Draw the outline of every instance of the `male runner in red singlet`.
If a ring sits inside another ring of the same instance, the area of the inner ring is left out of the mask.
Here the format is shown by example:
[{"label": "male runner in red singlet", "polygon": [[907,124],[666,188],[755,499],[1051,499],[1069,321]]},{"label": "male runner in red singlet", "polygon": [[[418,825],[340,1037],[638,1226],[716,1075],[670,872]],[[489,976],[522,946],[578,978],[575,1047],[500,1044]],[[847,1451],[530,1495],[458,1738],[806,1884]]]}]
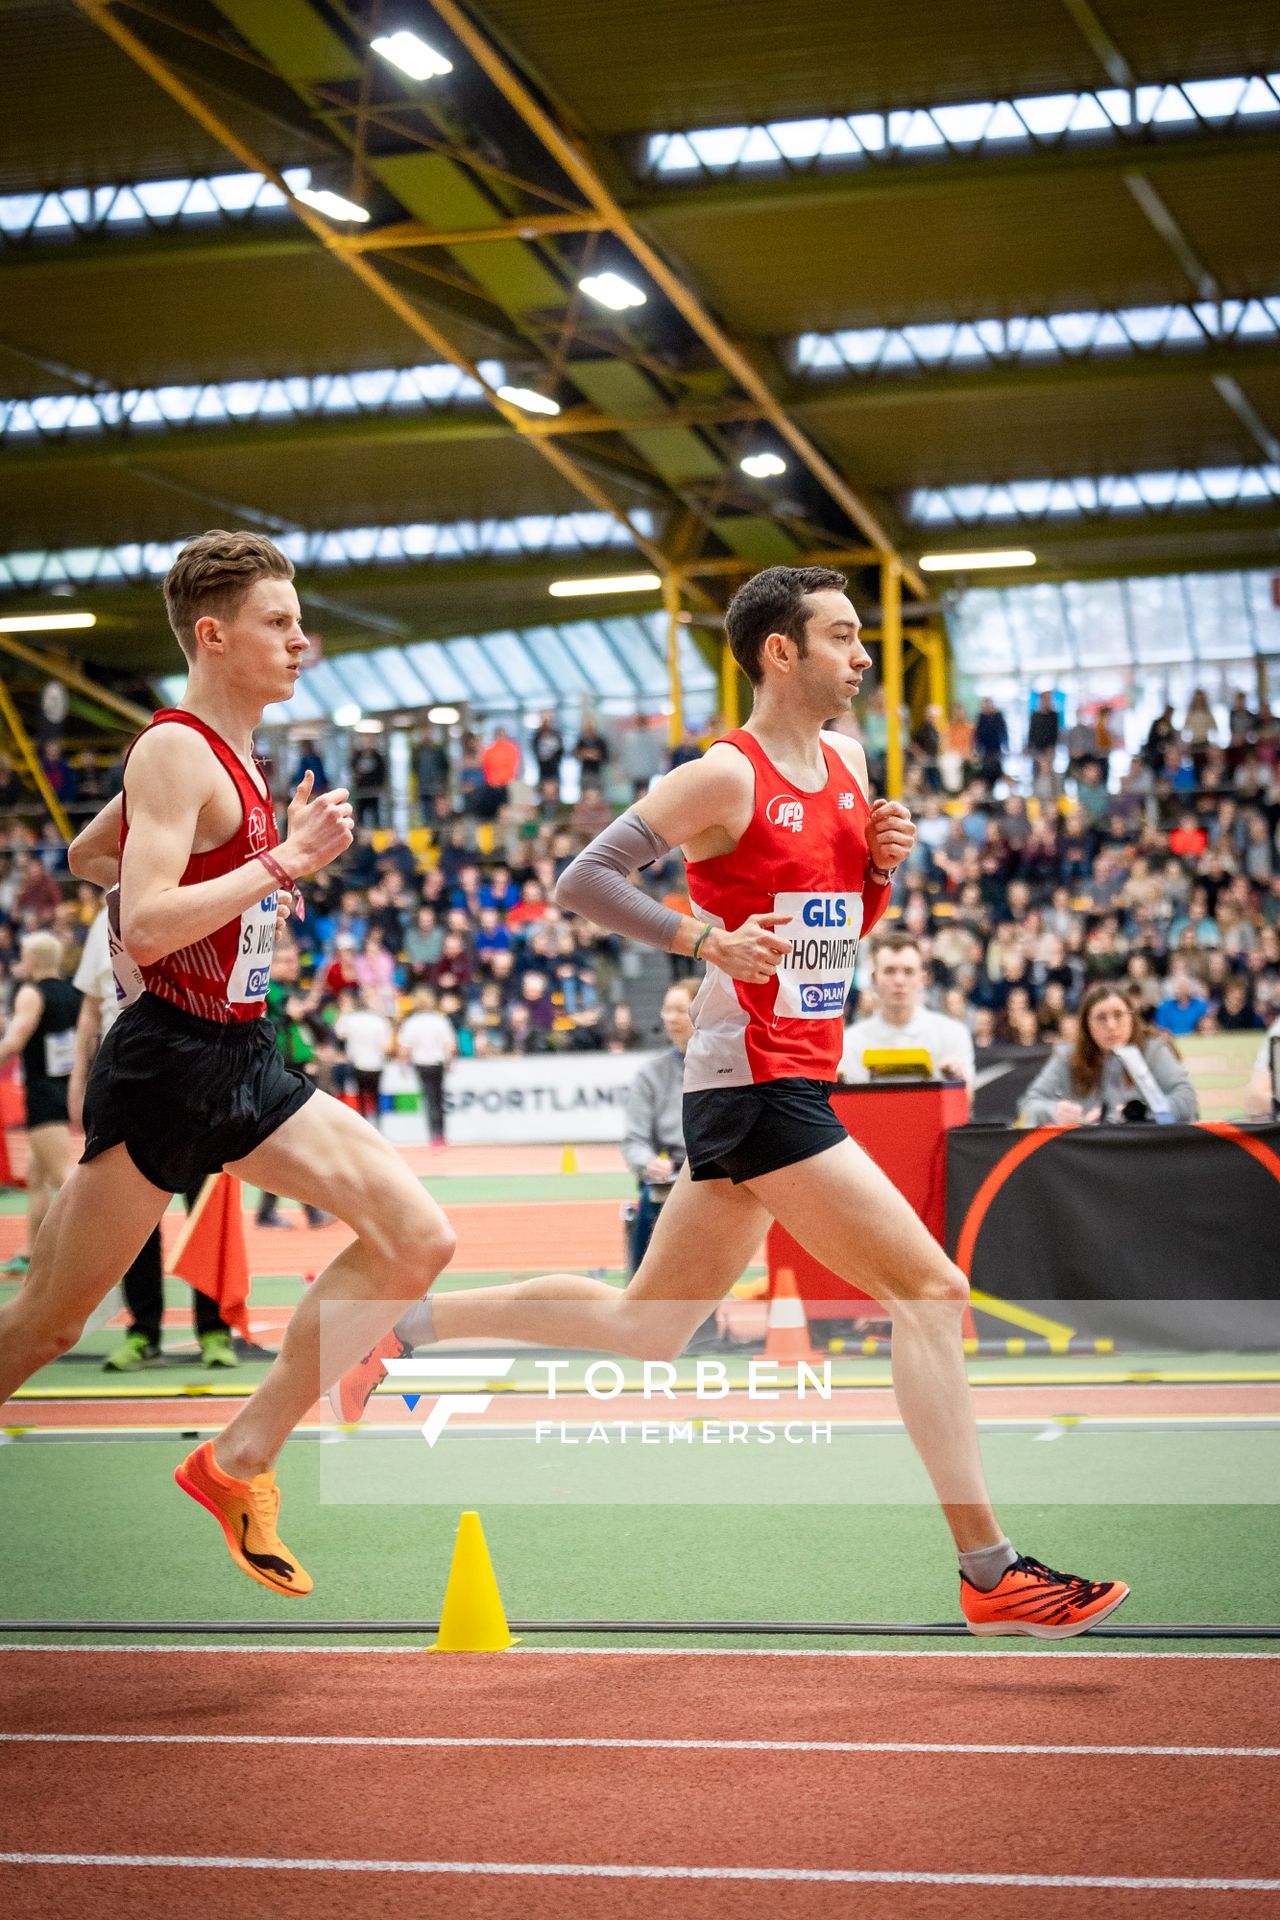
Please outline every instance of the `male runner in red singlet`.
[{"label": "male runner in red singlet", "polygon": [[[843,1045],[843,1011],[859,944],[888,906],[894,869],[915,840],[908,809],[887,799],[870,803],[864,750],[823,723],[848,707],[869,664],[843,576],[830,570],[771,568],[746,583],[725,618],[731,650],[755,688],[751,721],[668,775],[578,857],[556,889],[559,903],[610,929],[707,963],[685,1065],[684,1130],[688,1162],[663,1210],[644,1262],[626,1290],[567,1274],[424,1300],[333,1391],[342,1418],[357,1419],[388,1358],[438,1339],[491,1336],[659,1359],[673,1357],[750,1261],[772,1216],[828,1268],[882,1302],[893,1315],[892,1374],[901,1417],[931,1477],[960,1555],[962,1611],[974,1633],[1068,1637],[1097,1624],[1127,1597],[1126,1585],[1062,1575],[1016,1552],[1002,1533],[988,1500],[964,1366],[961,1329],[968,1284],[886,1176],[850,1139],[828,1104]],[[693,919],[658,906],[632,886],[629,875],[679,845],[685,853]]]},{"label": "male runner in red singlet", "polygon": [[253,734],[266,704],[291,697],[306,647],[289,558],[260,534],[214,531],[187,543],[165,579],[168,616],[191,669],[181,706],[157,713],[127,755],[124,790],[73,843],[69,859],[76,875],[108,888],[119,880],[120,928],[112,958],[122,999],[132,998],[99,1049],[85,1094],[85,1154],[47,1213],[21,1294],[0,1313],[0,1403],[40,1367],[74,1344],[89,1313],[129,1266],[178,1191],[188,1191],[217,1169],[338,1214],[358,1236],[305,1293],[268,1376],[216,1441],[198,1447],[176,1472],[179,1485],[218,1519],[234,1560],[250,1577],[284,1595],[305,1595],[313,1583],[277,1535],[279,1493],[271,1468],[286,1438],[322,1389],[319,1330],[322,1304],[350,1303],[325,1329],[325,1361],[353,1359],[381,1334],[405,1295],[425,1289],[453,1254],[453,1232],[378,1131],[282,1062],[264,1012],[281,891],[337,858],[352,842],[352,811],[344,789],[314,797],[308,772],[288,809],[288,835],[279,843],[273,802],[253,755]]}]

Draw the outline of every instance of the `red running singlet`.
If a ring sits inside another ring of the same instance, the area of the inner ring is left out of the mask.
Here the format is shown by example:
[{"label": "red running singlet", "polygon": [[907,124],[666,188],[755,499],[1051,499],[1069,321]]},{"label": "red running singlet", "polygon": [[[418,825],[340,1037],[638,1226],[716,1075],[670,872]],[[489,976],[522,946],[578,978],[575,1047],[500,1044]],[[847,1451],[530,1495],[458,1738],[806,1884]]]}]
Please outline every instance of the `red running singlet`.
[{"label": "red running singlet", "polygon": [[754,913],[783,913],[789,918],[773,930],[790,948],[775,977],[762,983],[741,983],[711,964],[691,1011],[695,1030],[686,1052],[684,1088],[690,1092],[801,1077],[834,1082],[843,1044],[843,1015],[860,941],[887,906],[891,888],[867,880],[869,804],[853,773],[838,751],[822,739],[828,782],[816,793],[798,788],[772,764],[753,735],[738,729],[722,737],[746,756],[754,770],[755,796],[752,818],[733,852],[686,865],[690,899],[703,918],[734,931]]},{"label": "red running singlet", "polygon": [[[200,940],[138,970],[144,990],[204,1020],[227,1024],[256,1020],[263,1015],[274,945],[277,892],[274,888],[236,917]],[[191,728],[203,737],[234,783],[243,809],[241,823],[235,835],[219,847],[191,856],[179,882],[184,887],[225,875],[279,844],[273,803],[225,740],[195,715],[179,709],[158,710],[148,727],[177,723]],[[122,857],[128,829],[127,802],[122,804],[120,847]]]}]

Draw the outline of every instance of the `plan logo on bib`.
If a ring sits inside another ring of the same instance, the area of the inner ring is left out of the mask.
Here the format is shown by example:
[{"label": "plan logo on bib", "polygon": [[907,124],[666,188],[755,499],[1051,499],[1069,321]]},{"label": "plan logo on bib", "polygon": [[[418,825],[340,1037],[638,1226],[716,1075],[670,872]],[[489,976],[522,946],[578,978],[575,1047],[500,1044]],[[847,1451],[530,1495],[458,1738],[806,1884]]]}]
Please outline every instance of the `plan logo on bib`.
[{"label": "plan logo on bib", "polygon": [[779,795],[770,800],[766,808],[765,817],[772,824],[782,830],[789,830],[794,833],[801,833],[804,823],[804,809],[802,801],[786,796]]}]

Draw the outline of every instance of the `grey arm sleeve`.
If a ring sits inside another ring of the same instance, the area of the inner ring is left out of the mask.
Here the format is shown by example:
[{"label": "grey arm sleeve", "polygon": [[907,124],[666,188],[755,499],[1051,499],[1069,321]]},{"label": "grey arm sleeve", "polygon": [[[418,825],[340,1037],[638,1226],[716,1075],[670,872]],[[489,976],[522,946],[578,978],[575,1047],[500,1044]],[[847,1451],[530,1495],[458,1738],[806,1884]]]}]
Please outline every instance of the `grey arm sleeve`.
[{"label": "grey arm sleeve", "polygon": [[669,853],[668,844],[631,809],[609,825],[572,861],[555,886],[555,904],[613,932],[668,951],[684,916],[651,899],[630,882],[630,874]]}]

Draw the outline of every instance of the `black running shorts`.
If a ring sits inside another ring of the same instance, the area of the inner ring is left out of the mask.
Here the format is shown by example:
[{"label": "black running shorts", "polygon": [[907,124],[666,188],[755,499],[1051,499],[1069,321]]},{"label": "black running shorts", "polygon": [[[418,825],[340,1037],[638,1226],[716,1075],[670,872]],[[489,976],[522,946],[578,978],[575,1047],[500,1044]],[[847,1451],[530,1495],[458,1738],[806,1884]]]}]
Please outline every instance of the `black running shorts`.
[{"label": "black running shorts", "polygon": [[124,1010],[103,1040],[90,1075],[84,1103],[86,1162],[122,1143],[139,1172],[154,1185],[168,1192],[191,1192],[206,1176],[252,1152],[307,1101],[314,1085],[280,1058],[273,1024],[265,1018],[233,1024],[211,1023],[146,993]]},{"label": "black running shorts", "polygon": [[686,1092],[683,1098],[683,1127],[687,1159],[693,1181],[727,1178],[737,1185],[807,1159],[850,1137],[832,1110],[828,1099],[834,1083],[791,1076],[753,1085]]},{"label": "black running shorts", "polygon": [[26,1127],[30,1130],[49,1124],[68,1124],[67,1088],[69,1083],[64,1079],[46,1079],[26,1088]]}]

